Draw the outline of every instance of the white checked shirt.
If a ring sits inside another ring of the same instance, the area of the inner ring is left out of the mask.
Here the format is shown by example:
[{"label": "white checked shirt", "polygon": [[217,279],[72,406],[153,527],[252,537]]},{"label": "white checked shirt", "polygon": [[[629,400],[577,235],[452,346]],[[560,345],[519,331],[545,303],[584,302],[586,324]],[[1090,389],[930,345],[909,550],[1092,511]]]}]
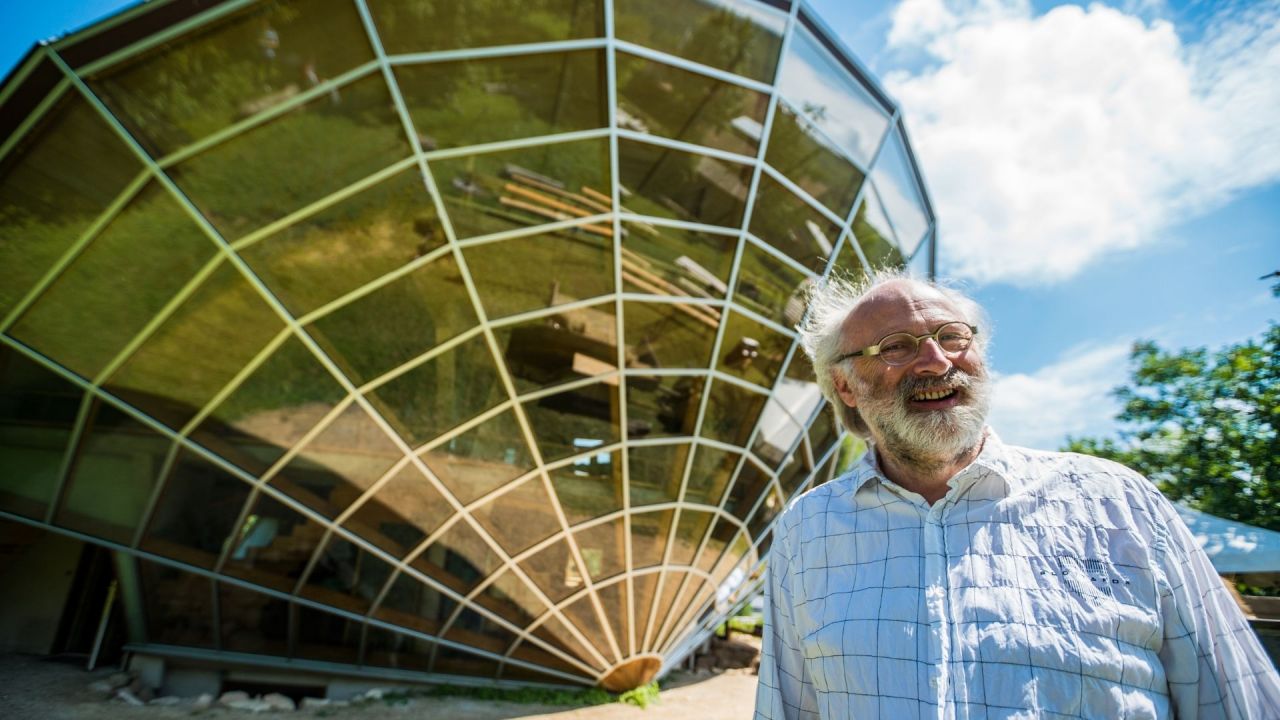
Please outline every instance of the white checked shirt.
[{"label": "white checked shirt", "polygon": [[1280,679],[1244,617],[1169,502],[1146,479],[1115,463],[1085,456],[1034,451],[1005,445],[990,431],[980,456],[951,480],[948,494],[933,505],[882,477],[870,452],[851,472],[794,500],[778,523],[769,563],[768,609],[755,719],[793,718],[1171,718],[1280,718]]}]

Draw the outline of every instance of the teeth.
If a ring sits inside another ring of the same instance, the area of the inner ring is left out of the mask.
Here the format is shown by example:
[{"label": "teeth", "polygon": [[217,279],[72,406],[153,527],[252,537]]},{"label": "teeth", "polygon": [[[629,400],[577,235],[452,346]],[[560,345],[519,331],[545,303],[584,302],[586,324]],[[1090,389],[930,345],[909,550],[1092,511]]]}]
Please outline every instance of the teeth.
[{"label": "teeth", "polygon": [[915,396],[915,400],[936,400],[944,398],[952,394],[953,390],[946,389],[920,393]]}]

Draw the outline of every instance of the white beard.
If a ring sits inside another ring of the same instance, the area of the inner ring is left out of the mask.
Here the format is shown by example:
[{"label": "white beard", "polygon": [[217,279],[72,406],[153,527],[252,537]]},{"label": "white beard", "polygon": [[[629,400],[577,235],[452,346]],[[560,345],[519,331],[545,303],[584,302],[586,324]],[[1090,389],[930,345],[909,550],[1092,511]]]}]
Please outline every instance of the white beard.
[{"label": "white beard", "polygon": [[[983,438],[990,397],[990,381],[984,370],[971,374],[953,367],[943,378],[926,379],[907,377],[892,391],[880,391],[860,378],[853,378],[863,399],[859,405],[860,413],[885,452],[904,464],[923,470],[933,470],[954,462],[979,446]],[[954,388],[963,393],[962,403],[947,409],[924,412],[912,411],[909,406],[910,397],[925,389]]]}]

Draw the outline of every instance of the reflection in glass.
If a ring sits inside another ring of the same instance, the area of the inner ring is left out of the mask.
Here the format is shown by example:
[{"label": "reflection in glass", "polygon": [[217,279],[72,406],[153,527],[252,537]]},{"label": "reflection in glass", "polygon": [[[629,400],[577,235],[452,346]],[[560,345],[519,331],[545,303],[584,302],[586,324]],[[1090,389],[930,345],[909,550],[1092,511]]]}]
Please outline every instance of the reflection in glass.
[{"label": "reflection in glass", "polygon": [[313,0],[258,3],[134,56],[88,79],[88,84],[153,157],[163,156],[244,118],[268,109],[374,58],[354,6],[342,0]]},{"label": "reflection in glass", "polygon": [[272,596],[250,590],[229,582],[217,582],[218,604],[220,650],[286,657],[288,653],[288,637],[290,625],[290,603]]},{"label": "reflection in glass", "polygon": [[506,398],[507,394],[501,383],[488,345],[482,334],[477,336],[419,365],[379,387],[370,394],[370,401],[378,412],[411,448],[419,447],[437,436],[493,407]]},{"label": "reflection in glass", "polygon": [[532,631],[533,635],[547,644],[557,648],[578,659],[590,666],[602,669],[598,663],[579,641],[572,635],[565,625],[555,616],[548,616],[544,622]]},{"label": "reflection in glass", "polygon": [[754,538],[759,537],[767,525],[783,508],[785,501],[776,488],[770,488],[763,502],[757,507],[755,512],[751,517],[747,526],[748,533]]},{"label": "reflection in glass", "polygon": [[510,555],[516,555],[561,529],[552,510],[551,500],[540,477],[533,477],[473,510],[473,516]]},{"label": "reflection in glass", "polygon": [[371,666],[423,672],[428,671],[431,656],[436,644],[422,638],[396,633],[386,629],[370,625],[366,630],[364,653],[364,664]]},{"label": "reflection in glass", "polygon": [[786,14],[764,4],[747,0],[616,0],[615,7],[616,35],[620,39],[636,43],[765,83],[773,81],[786,20]]},{"label": "reflection in glass", "polygon": [[[496,329],[494,335],[518,393],[524,393],[568,382],[615,371],[617,359],[617,328],[614,304],[610,302],[588,307],[579,307]],[[616,386],[617,378],[608,378],[604,382]]]},{"label": "reflection in glass", "polygon": [[182,428],[216,395],[284,328],[283,323],[253,286],[229,263],[222,263],[133,353],[107,381],[106,387],[118,396],[176,429]]},{"label": "reflection in glass", "polygon": [[680,485],[684,475],[686,460],[692,447],[688,442],[670,445],[633,446],[628,449],[630,489],[630,502],[633,507],[674,501],[678,499]]},{"label": "reflection in glass", "polygon": [[207,568],[213,567],[231,535],[251,489],[246,483],[186,449],[180,451],[152,514],[140,546],[142,550]]},{"label": "reflection in glass", "polygon": [[444,256],[360,298],[313,322],[307,329],[329,356],[359,384],[370,381],[472,327],[477,321],[456,263],[451,256]]},{"label": "reflection in glass", "polygon": [[600,453],[576,460],[571,464],[549,471],[552,485],[569,524],[574,525],[623,508],[621,466],[621,453],[616,451],[611,453]]},{"label": "reflection in glass", "polygon": [[573,558],[567,540],[560,539],[519,562],[519,567],[552,603],[559,603],[584,586],[582,571]]},{"label": "reflection in glass", "polygon": [[750,156],[755,156],[768,102],[768,95],[648,59],[619,52],[616,61],[618,81],[618,124],[623,128]]},{"label": "reflection in glass", "polygon": [[213,588],[211,580],[204,576],[182,571],[168,565],[139,559],[137,563],[146,618],[146,639],[148,643],[210,648],[214,646],[213,625]]},{"label": "reflection in glass", "polygon": [[620,139],[618,143],[620,180],[625,201],[624,209],[635,213],[735,228],[740,227],[751,176],[751,166],[632,140]]},{"label": "reflection in glass", "polygon": [[390,577],[393,568],[385,561],[337,534],[331,534],[328,540],[308,574],[300,595],[332,607],[344,609],[361,614],[366,613]]},{"label": "reflection in glass", "polygon": [[191,434],[192,439],[252,474],[259,475],[277,461],[337,405],[346,393],[343,389],[301,341],[291,335],[224,400],[210,414]]},{"label": "reflection in glass", "polygon": [[887,113],[844,66],[835,59],[805,27],[797,26],[779,75],[778,85],[780,93],[813,125],[841,147],[862,167],[868,167],[889,124]]},{"label": "reflection in glass", "polygon": [[675,565],[687,565],[692,563],[695,554],[712,520],[715,516],[709,512],[687,509],[681,510],[668,563]]},{"label": "reflection in glass", "polygon": [[574,535],[588,573],[593,581],[599,581],[625,572],[626,568],[624,549],[626,537],[624,520],[620,517],[576,531]]},{"label": "reflection in glass", "polygon": [[566,618],[576,626],[601,655],[607,658],[616,658],[611,649],[609,641],[609,631],[601,625],[600,616],[591,597],[587,595],[563,608],[562,612]]},{"label": "reflection in glass", "polygon": [[[623,225],[623,244],[622,248],[624,291],[661,295],[690,296],[720,299],[725,295],[736,239],[730,236],[653,225],[639,221],[625,221]],[[714,309],[704,307],[699,309],[709,312]]]},{"label": "reflection in glass", "polygon": [[600,601],[606,621],[611,627],[615,637],[623,653],[627,653],[630,646],[630,620],[627,609],[630,600],[627,595],[625,582],[617,582],[612,584],[596,588],[596,593]]},{"label": "reflection in glass", "polygon": [[702,369],[707,367],[721,313],[720,309],[703,306],[626,301],[624,305],[624,321],[628,348],[627,357],[628,367],[673,369],[678,368]]},{"label": "reflection in glass", "polygon": [[374,615],[377,619],[429,634],[438,635],[443,623],[453,612],[458,603],[408,573],[401,571],[395,576]]},{"label": "reflection in glass", "polygon": [[355,665],[359,659],[362,625],[346,617],[322,611],[307,605],[298,604],[294,606],[295,624],[295,648],[293,657],[310,660],[350,664]]},{"label": "reflection in glass", "polygon": [[296,316],[304,315],[438,248],[447,240],[419,169],[415,166],[341,201],[239,250],[240,254],[280,301]]},{"label": "reflection in glass", "polygon": [[809,477],[813,468],[804,454],[803,450],[798,448],[794,454],[788,457],[778,469],[777,474],[780,487],[783,494],[789,498],[798,490]]},{"label": "reflection in glass", "polygon": [[530,451],[513,412],[505,411],[421,455],[427,465],[461,503],[467,504],[530,470],[533,465]]},{"label": "reflection in glass", "polygon": [[652,604],[656,596],[658,579],[662,573],[654,572],[634,575],[632,581],[635,606],[636,635],[637,645],[643,646]]},{"label": "reflection in glass", "polygon": [[77,92],[67,92],[0,160],[0,236],[7,239],[0,243],[0,318],[11,310],[142,169],[138,161],[103,120]]},{"label": "reflection in glass", "polygon": [[0,465],[6,469],[0,476],[0,510],[32,518],[43,518],[57,486],[83,392],[79,388],[5,345],[0,345]]},{"label": "reflection in glass", "polygon": [[[486,314],[492,319],[605,295],[613,291],[613,252],[609,238],[589,231],[590,226],[586,229],[572,229],[471,246],[462,250]],[[538,272],[520,272],[516,268],[538,268]]]},{"label": "reflection in glass", "polygon": [[468,608],[463,608],[443,637],[466,645],[500,655],[513,645],[516,639],[515,634],[496,623],[491,619]]},{"label": "reflection in glass", "polygon": [[386,51],[391,54],[556,41],[601,36],[603,21],[600,0],[491,0],[481,3],[442,3],[437,0],[370,0],[368,4]]},{"label": "reflection in glass", "polygon": [[[611,211],[609,147],[607,139],[590,139],[431,161],[432,170],[457,237],[466,238],[507,230],[590,216]],[[582,231],[600,237],[612,237],[612,229],[607,222],[583,227]]]},{"label": "reflection in glass", "polygon": [[762,172],[749,229],[752,234],[786,254],[815,273],[821,273],[841,233],[841,227],[765,173]]},{"label": "reflection in glass", "polygon": [[79,444],[55,520],[55,524],[126,545],[131,544],[138,524],[151,496],[172,441],[110,405],[97,401],[88,416],[84,435]]},{"label": "reflection in glass", "polygon": [[398,84],[425,151],[605,127],[607,123],[604,50],[592,49],[560,53],[544,53],[398,66],[394,69]]},{"label": "reflection in glass", "polygon": [[810,281],[809,277],[764,250],[751,241],[744,245],[736,286],[734,290],[734,301],[743,306],[788,327],[795,327],[803,317],[804,305],[804,292]]},{"label": "reflection in glass", "polygon": [[696,428],[697,414],[706,380],[699,376],[649,376],[631,375],[627,379],[628,438],[651,438],[693,435]]},{"label": "reflection in glass", "polygon": [[717,365],[717,369],[764,387],[770,387],[777,375],[792,339],[741,314],[730,312],[727,326],[721,346],[721,357]]},{"label": "reflection in glass", "polygon": [[657,511],[633,513],[631,520],[632,534],[632,566],[636,569],[660,564],[667,542],[667,538],[674,512],[670,510],[661,510]]},{"label": "reflection in glass", "polygon": [[287,593],[292,592],[325,532],[324,528],[266,493],[259,493],[239,529],[230,539],[229,553],[220,571],[226,574]]},{"label": "reflection in glass", "polygon": [[928,227],[929,221],[926,215],[920,188],[908,157],[906,148],[899,129],[889,136],[872,172],[872,180],[878,190],[886,212],[891,220],[904,255],[909,256],[914,253]]},{"label": "reflection in glass", "polygon": [[724,509],[740,520],[745,521],[757,500],[763,495],[772,478],[769,474],[753,462],[746,460],[742,465],[730,488],[724,503]]},{"label": "reflection in glass", "polygon": [[463,595],[467,594],[482,580],[502,565],[500,558],[471,525],[459,519],[411,563],[414,569]]},{"label": "reflection in glass", "polygon": [[683,498],[685,502],[714,506],[718,506],[728,481],[741,460],[741,454],[703,445],[696,447],[693,464]]},{"label": "reflection in glass", "polygon": [[452,514],[453,509],[415,465],[408,462],[378,489],[376,493],[351,514],[345,523],[347,529],[397,558],[402,558],[414,549]]},{"label": "reflection in glass", "polygon": [[766,158],[766,162],[790,179],[840,217],[847,217],[865,175],[846,157],[845,153],[826,139],[811,118],[794,110],[784,102],[780,102],[773,120]]},{"label": "reflection in glass", "polygon": [[894,235],[885,218],[875,183],[871,182],[867,187],[862,203],[859,207],[852,226],[852,232],[871,267],[875,269],[898,266],[902,261],[902,257],[898,249]]},{"label": "reflection in glass", "polygon": [[[794,447],[804,433],[805,423],[824,402],[816,383],[800,381],[785,376],[780,378],[761,416],[758,432],[752,446],[753,453],[771,467],[775,467],[785,454]],[[798,350],[796,354],[804,354]]]},{"label": "reflection in glass", "polygon": [[745,444],[767,399],[767,396],[724,381],[713,381],[700,434],[704,437],[741,446]]},{"label": "reflection in glass", "polygon": [[810,442],[814,458],[818,460],[824,457],[839,440],[838,430],[831,412],[819,412],[812,422],[809,431]]},{"label": "reflection in glass", "polygon": [[92,380],[213,256],[216,248],[158,183],[151,182],[106,226],[18,320],[8,333],[86,378]]},{"label": "reflection in glass", "polygon": [[618,396],[616,387],[607,383],[597,383],[526,402],[523,406],[545,462],[589,451],[594,448],[619,442],[618,416],[617,412]]}]

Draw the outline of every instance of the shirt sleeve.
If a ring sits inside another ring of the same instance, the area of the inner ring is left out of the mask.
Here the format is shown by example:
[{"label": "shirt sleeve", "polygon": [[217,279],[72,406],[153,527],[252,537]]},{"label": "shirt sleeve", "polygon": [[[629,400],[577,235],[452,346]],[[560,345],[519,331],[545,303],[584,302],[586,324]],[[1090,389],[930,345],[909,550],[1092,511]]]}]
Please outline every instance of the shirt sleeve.
[{"label": "shirt sleeve", "polygon": [[[816,693],[806,668],[793,615],[795,604],[790,588],[791,558],[785,537],[775,539],[769,556],[765,597],[765,621],[754,720],[792,720],[818,718]],[[783,535],[785,515],[775,526],[775,533]]]},{"label": "shirt sleeve", "polygon": [[1159,656],[1164,668],[1175,715],[1178,720],[1230,718],[1280,718],[1280,677],[1242,613],[1203,551],[1169,502],[1161,496],[1158,500],[1157,514],[1162,535],[1157,535],[1156,549],[1164,581],[1161,591],[1161,610],[1165,637]]}]

